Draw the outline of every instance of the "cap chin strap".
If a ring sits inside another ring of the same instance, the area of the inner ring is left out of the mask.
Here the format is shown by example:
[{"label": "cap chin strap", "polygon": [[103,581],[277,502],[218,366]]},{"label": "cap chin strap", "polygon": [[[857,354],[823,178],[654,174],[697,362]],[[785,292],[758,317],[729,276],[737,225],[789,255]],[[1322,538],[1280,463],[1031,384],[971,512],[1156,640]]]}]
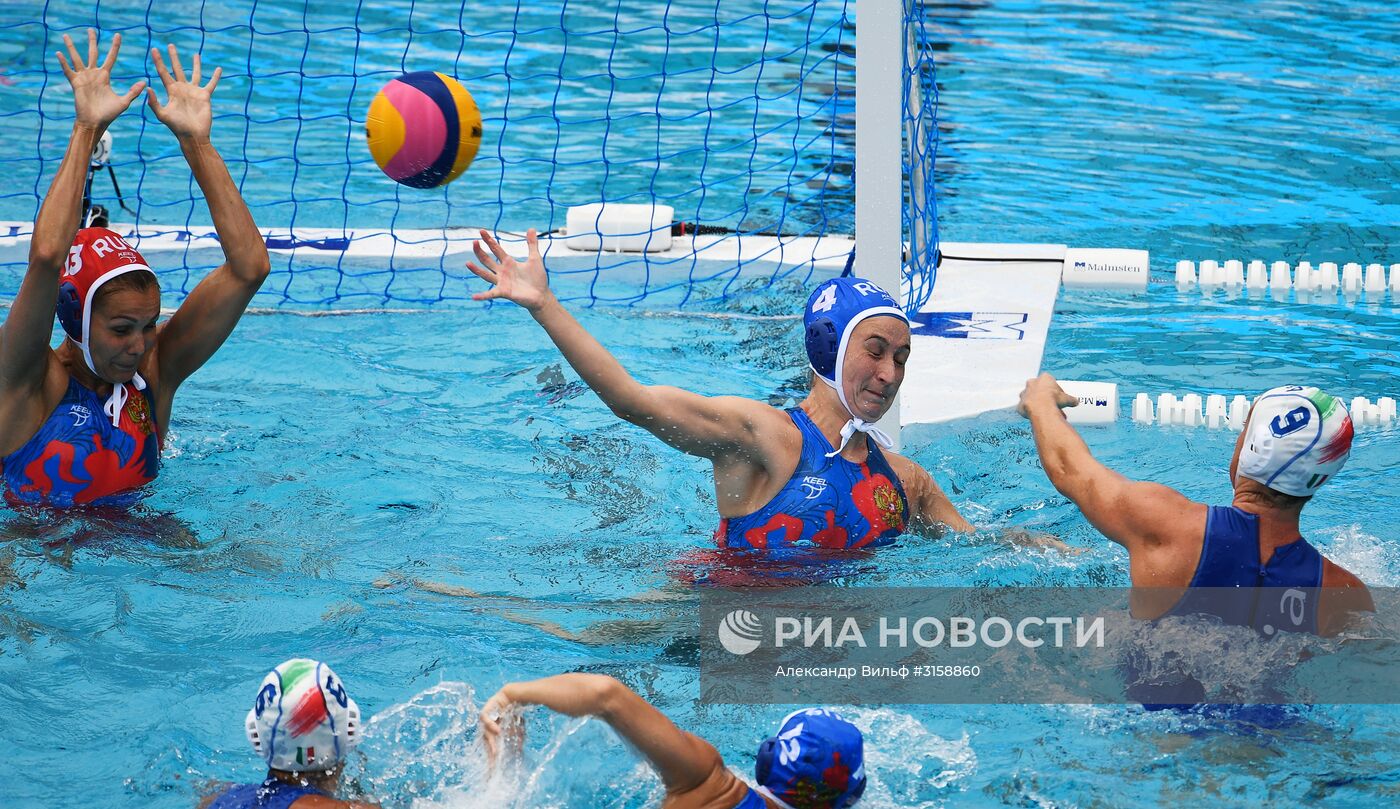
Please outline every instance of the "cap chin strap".
[{"label": "cap chin strap", "polygon": [[[101,275],[91,284],[83,301],[82,321],[81,325],[83,341],[74,341],[80,348],[86,364],[90,371],[101,379],[95,368],[90,352],[89,343],[93,302],[100,287],[108,281],[124,273],[141,270],[151,272],[150,267],[143,263],[132,263],[109,270]],[[120,413],[128,398],[124,384],[114,383],[113,392],[104,405],[104,413],[110,418],[113,427],[119,427]],[[131,382],[138,391],[145,391],[146,384],[140,373],[135,373]],[[70,334],[67,339],[73,340]]]},{"label": "cap chin strap", "polygon": [[841,443],[831,452],[825,455],[829,458],[838,455],[843,449],[856,432],[864,433],[874,440],[882,449],[889,450],[893,449],[893,441],[891,437],[874,423],[861,420],[854,417],[846,422],[841,431]]},{"label": "cap chin strap", "polygon": [[766,787],[761,785],[754,787],[754,790],[767,799],[772,801],[784,809],[795,809],[791,805],[778,798]]},{"label": "cap chin strap", "polygon": [[[104,404],[104,412],[110,419],[113,427],[119,427],[120,415],[129,397],[124,383],[113,383],[113,391]],[[86,365],[95,376],[102,379],[96,370],[87,344],[74,341],[80,348]],[[147,387],[146,383],[139,373],[135,373],[130,383],[139,391],[144,391]],[[72,337],[66,337],[71,341]]]},{"label": "cap chin strap", "polygon": [[891,450],[894,442],[890,436],[873,422],[864,421],[855,415],[847,402],[843,391],[837,384],[823,376],[816,374],[822,381],[835,390],[843,407],[851,418],[843,426],[840,433],[840,443],[832,452],[826,453],[825,457],[830,458],[838,455],[857,432],[864,433],[874,440],[882,449]]}]

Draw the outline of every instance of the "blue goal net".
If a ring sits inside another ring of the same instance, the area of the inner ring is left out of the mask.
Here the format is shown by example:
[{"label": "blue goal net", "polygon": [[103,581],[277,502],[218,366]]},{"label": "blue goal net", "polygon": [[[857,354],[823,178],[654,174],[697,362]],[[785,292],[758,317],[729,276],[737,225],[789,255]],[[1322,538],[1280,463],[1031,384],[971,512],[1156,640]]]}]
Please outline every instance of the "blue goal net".
[{"label": "blue goal net", "polygon": [[931,298],[937,278],[938,258],[938,230],[934,172],[938,139],[937,115],[938,107],[934,32],[922,0],[905,0],[904,31],[905,36],[904,85],[902,109],[904,153],[903,231],[906,241],[906,257],[903,276],[907,289],[905,303],[911,314]]},{"label": "blue goal net", "polygon": [[[463,267],[477,227],[497,231],[519,253],[523,231],[532,226],[553,237],[547,261],[563,298],[588,303],[688,305],[726,300],[776,284],[807,285],[818,271],[840,272],[854,245],[854,150],[855,1],[825,0],[516,3],[492,7],[390,0],[372,3],[159,3],[152,0],[105,0],[90,4],[45,2],[0,23],[0,89],[7,137],[0,144],[0,268],[10,295],[23,272],[28,230],[64,151],[73,118],[71,94],[53,55],[66,32],[80,40],[86,27],[98,28],[104,47],[117,32],[125,38],[113,77],[119,90],[145,77],[161,92],[148,50],[171,43],[225,72],[214,98],[214,140],[273,250],[274,273],[257,300],[263,304],[367,307],[464,301],[483,285]],[[209,215],[173,137],[139,101],[111,127],[112,157],[92,171],[92,201],[108,209],[113,228],[133,235],[177,301],[221,258]],[[426,190],[397,185],[379,170],[365,142],[366,111],[378,90],[400,74],[423,69],[454,76],[472,93],[482,113],[484,136],[473,165],[448,186]],[[906,221],[910,273],[931,289],[937,223],[932,214],[933,84],[919,5],[907,12],[919,31],[907,67],[925,89],[906,94],[906,137],[910,137]],[[652,213],[642,233],[651,252],[616,251],[600,236],[591,250],[571,249],[569,209],[598,203],[636,206]]]}]

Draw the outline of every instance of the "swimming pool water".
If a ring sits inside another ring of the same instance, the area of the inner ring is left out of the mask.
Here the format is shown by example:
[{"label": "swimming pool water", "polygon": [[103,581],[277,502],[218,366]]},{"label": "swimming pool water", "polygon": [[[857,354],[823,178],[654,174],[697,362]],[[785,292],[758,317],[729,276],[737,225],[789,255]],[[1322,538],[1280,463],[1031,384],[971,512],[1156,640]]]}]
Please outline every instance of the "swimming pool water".
[{"label": "swimming pool water", "polygon": [[[656,803],[658,780],[600,724],[535,715],[522,769],[486,782],[472,712],[502,681],[578,669],[616,674],[747,772],[756,746],[786,709],[697,705],[695,598],[639,600],[672,580],[673,561],[707,541],[715,521],[707,466],[618,421],[584,388],[524,313],[506,306],[336,317],[249,316],[223,351],[178,394],[161,481],[138,513],[53,519],[4,511],[0,551],[0,803],[10,807],[79,800],[94,806],[189,807],[209,780],[251,780],[260,774],[240,726],[255,684],[272,664],[297,653],[331,661],[371,721],[351,780],[391,806],[642,806]],[[1396,117],[1395,21],[1380,8],[1267,2],[1243,11],[1213,4],[966,4],[938,7],[943,26],[941,207],[945,238],[1150,247],[1158,272],[1145,296],[1068,293],[1059,301],[1044,366],[1062,377],[1118,380],[1125,392],[1252,392],[1301,378],[1342,395],[1394,395],[1400,327],[1393,306],[1256,302],[1176,292],[1166,271],[1178,256],[1395,262],[1393,155],[1375,130]],[[1280,729],[1112,706],[892,706],[849,709],[868,734],[869,806],[1148,806],[1163,803],[1385,805],[1397,794],[1396,709],[1380,706],[1323,707]],[[910,539],[873,555],[831,585],[1126,585],[1126,555],[1099,536],[1042,478],[1025,423],[1006,413],[904,431],[904,445],[985,533],[941,540]],[[805,384],[795,320],[801,287],[783,284],[736,304],[746,318],[600,308],[580,317],[641,379],[785,403]],[[1373,585],[1400,585],[1400,506],[1387,494],[1400,451],[1396,430],[1360,430],[1348,468],[1304,511],[1303,530],[1323,551]],[[1095,453],[1122,472],[1176,486],[1193,498],[1222,502],[1232,433],[1123,424],[1084,432]],[[1002,545],[996,529],[1014,524],[1053,533],[1085,551],[1071,556]],[[563,639],[545,629],[586,633],[596,646]]]}]

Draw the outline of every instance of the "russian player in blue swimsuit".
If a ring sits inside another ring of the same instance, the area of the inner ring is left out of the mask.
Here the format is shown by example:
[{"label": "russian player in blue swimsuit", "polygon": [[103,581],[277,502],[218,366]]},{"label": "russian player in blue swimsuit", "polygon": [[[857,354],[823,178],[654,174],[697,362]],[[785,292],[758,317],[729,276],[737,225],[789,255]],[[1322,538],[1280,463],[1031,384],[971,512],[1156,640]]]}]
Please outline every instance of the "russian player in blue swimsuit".
[{"label": "russian player in blue swimsuit", "polygon": [[1096,529],[1128,550],[1136,618],[1153,619],[1170,614],[1211,614],[1230,624],[1252,626],[1267,635],[1279,630],[1331,635],[1339,633],[1357,613],[1375,610],[1368,590],[1355,575],[1323,556],[1300,534],[1300,511],[1323,484],[1343,469],[1351,448],[1353,424],[1343,403],[1314,387],[1288,386],[1270,390],[1258,396],[1237,442],[1229,469],[1235,497],[1229,506],[1206,506],[1160,484],[1131,481],[1098,462],[1059,409],[1076,404],[1047,373],[1027,383],[1018,408],[1030,421],[1044,470],[1056,489],[1074,502]]},{"label": "russian player in blue swimsuit", "polygon": [[863,740],[860,730],[834,711],[815,707],[797,711],[784,718],[776,734],[760,744],[755,763],[755,786],[750,786],[730,771],[715,747],[704,739],[680,729],[663,714],[615,678],[597,674],[572,673],[506,685],[485,703],[480,714],[481,735],[492,758],[500,754],[502,737],[520,733],[520,724],[510,715],[515,706],[540,705],[570,716],[597,716],[606,722],[655,767],[665,787],[662,809],[843,809],[857,804],[866,786]]},{"label": "russian player in blue swimsuit", "polygon": [[[151,55],[168,97],[164,104],[147,88],[147,101],[156,118],[172,131],[204,196],[228,261],[201,280],[169,320],[161,325],[159,283],[145,260],[120,234],[102,227],[83,228],[83,191],[91,153],[106,129],[142,93],[143,81],[119,95],[111,87],[111,72],[120,48],[120,34],[100,62],[96,32],[89,30],[86,60],[66,34],[58,59],[73,92],[76,117],[64,157],[36,219],[25,277],[0,330],[0,460],[9,501],[45,506],[125,505],[139,498],[138,489],[157,476],[160,449],[177,387],[222,346],[271,267],[265,243],[210,137],[212,122],[211,96],[221,73],[217,69],[202,87],[200,56],[195,56],[188,81],[173,45],[168,68],[157,50]],[[56,349],[49,346],[56,314],[66,336]]]},{"label": "russian player in blue swimsuit", "polygon": [[583,379],[620,418],[648,430],[672,447],[712,461],[720,523],[715,537],[721,549],[864,548],[887,544],[905,530],[937,535],[946,527],[960,532],[973,530],[922,466],[889,451],[890,439],[874,425],[890,409],[903,379],[911,342],[908,320],[892,298],[875,284],[858,278],[839,278],[824,282],[810,296],[804,314],[807,354],[816,376],[809,396],[789,412],[741,397],[701,395],[674,387],[640,384],[562,306],[550,290],[535,231],[528,233],[529,259],[518,263],[484,230],[474,248],[478,262],[467,267],[494,286],[474,298],[511,300],[528,310]]}]

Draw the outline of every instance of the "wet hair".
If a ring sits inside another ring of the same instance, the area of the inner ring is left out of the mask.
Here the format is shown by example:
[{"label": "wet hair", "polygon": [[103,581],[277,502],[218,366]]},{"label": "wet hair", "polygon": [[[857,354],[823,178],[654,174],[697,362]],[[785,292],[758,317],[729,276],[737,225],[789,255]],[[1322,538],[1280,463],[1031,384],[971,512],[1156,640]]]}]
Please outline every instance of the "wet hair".
[{"label": "wet hair", "polygon": [[1249,496],[1273,508],[1281,510],[1287,510],[1300,508],[1310,500],[1312,496],[1295,496],[1270,488],[1259,482],[1248,478],[1239,478],[1250,483],[1247,490]]},{"label": "wet hair", "polygon": [[129,290],[139,292],[145,292],[153,290],[159,293],[159,282],[154,273],[146,270],[134,270],[114,277],[104,283],[99,287],[93,300],[93,310],[95,311],[109,293]]},{"label": "wet hair", "polygon": [[1310,500],[1312,496],[1297,496],[1284,493],[1261,485],[1258,491],[1259,498],[1275,508],[1284,510],[1300,508]]}]

